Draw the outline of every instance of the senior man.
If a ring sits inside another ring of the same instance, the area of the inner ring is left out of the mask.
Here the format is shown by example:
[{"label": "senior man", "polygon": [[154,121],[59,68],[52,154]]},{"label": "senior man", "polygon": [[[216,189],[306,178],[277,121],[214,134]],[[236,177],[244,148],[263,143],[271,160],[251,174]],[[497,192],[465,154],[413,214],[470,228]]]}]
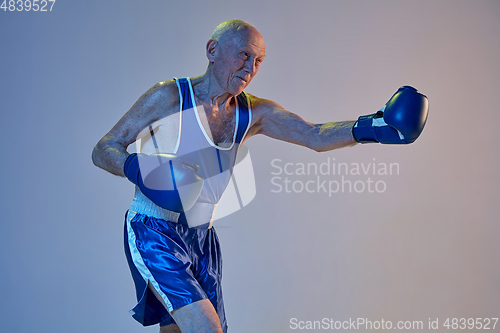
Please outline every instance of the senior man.
[{"label": "senior man", "polygon": [[[401,87],[378,113],[360,117],[357,121],[345,121],[316,124],[310,123],[272,101],[256,97],[243,91],[256,75],[265,57],[264,39],[256,28],[242,20],[229,20],[217,26],[206,46],[206,53],[209,63],[206,72],[201,76],[160,82],[149,89],[99,142],[94,149],[92,157],[95,165],[115,175],[128,178],[137,186],[134,200],[126,215],[125,232],[125,250],[136,288],[138,304],[132,311],[134,318],[144,325],[160,324],[160,332],[228,332],[221,290],[222,266],[219,242],[212,221],[214,210],[228,182],[227,176],[220,179],[213,177],[213,171],[205,171],[214,167],[222,173],[232,172],[238,149],[245,140],[258,134],[300,145],[321,152],[354,145],[358,143],[377,142],[392,144],[405,144],[413,142],[423,129],[427,118],[427,98],[411,87]],[[127,147],[138,139],[143,138],[142,151],[152,156],[156,152],[171,153],[173,157],[183,155],[193,156],[193,152],[205,152],[195,155],[197,161],[186,162],[178,168],[189,170],[182,172],[201,173],[205,179],[201,192],[197,192],[193,206],[185,210],[170,210],[161,191],[151,191],[141,176],[140,155],[127,153]],[[162,137],[157,130],[169,118],[166,134]],[[166,142],[160,150],[161,140]]]}]

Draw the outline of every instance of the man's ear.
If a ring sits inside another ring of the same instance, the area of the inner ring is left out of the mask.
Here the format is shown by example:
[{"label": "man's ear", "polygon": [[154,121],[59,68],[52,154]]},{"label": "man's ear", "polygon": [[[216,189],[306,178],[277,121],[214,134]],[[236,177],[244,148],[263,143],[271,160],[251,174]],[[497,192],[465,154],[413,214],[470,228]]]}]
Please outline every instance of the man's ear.
[{"label": "man's ear", "polygon": [[212,39],[211,39],[207,42],[206,49],[206,53],[207,57],[210,62],[214,62],[218,48],[218,43],[216,40]]}]

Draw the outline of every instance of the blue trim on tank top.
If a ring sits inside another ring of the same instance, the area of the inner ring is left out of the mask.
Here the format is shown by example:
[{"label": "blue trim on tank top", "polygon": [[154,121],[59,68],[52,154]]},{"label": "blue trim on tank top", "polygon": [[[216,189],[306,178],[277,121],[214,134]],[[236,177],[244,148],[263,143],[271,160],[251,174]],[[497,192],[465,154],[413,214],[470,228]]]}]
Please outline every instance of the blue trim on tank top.
[{"label": "blue trim on tank top", "polygon": [[[249,117],[248,98],[245,92],[243,92],[235,98],[237,99],[239,115],[238,124],[237,124],[235,143],[240,144],[247,130],[249,123]],[[182,78],[180,79],[176,79],[179,84],[181,90],[182,96],[182,105],[181,107],[183,111],[193,108],[193,102],[191,96],[190,86],[188,78]],[[215,146],[219,149],[221,147]]]}]

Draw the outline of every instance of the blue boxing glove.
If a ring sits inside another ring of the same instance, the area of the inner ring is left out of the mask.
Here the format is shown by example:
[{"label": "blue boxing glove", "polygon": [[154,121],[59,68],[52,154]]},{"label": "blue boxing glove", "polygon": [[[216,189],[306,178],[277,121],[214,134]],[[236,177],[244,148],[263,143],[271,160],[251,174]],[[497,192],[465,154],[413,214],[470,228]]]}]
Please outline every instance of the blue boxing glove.
[{"label": "blue boxing glove", "polygon": [[413,142],[418,138],[424,127],[427,119],[428,111],[428,100],[426,96],[420,93],[414,88],[410,86],[403,86],[396,92],[381,110],[374,114],[359,117],[352,130],[356,142],[365,143],[377,142],[385,144],[409,144]]},{"label": "blue boxing glove", "polygon": [[154,154],[150,155],[133,153],[129,155],[124,164],[124,174],[131,182],[138,186],[142,193],[157,205],[170,211],[181,213],[190,209],[194,204],[200,195],[204,182],[203,178],[197,174],[199,167],[196,162],[186,157],[181,157],[171,154]]}]

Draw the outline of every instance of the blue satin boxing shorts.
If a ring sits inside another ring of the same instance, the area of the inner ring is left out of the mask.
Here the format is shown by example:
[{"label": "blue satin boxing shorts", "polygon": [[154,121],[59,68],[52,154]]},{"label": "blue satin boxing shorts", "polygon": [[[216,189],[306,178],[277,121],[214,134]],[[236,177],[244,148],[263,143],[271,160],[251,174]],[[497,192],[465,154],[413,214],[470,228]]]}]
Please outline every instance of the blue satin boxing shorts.
[{"label": "blue satin boxing shorts", "polygon": [[227,326],[224,309],[221,284],[222,276],[222,259],[219,241],[214,228],[207,229],[195,228],[190,228],[186,225],[160,219],[129,210],[126,215],[125,222],[125,252],[135,285],[138,304],[130,311],[133,317],[144,326],[159,324],[163,326],[175,323],[169,312],[196,301],[207,298],[211,301],[219,317],[223,331],[227,333]]}]

